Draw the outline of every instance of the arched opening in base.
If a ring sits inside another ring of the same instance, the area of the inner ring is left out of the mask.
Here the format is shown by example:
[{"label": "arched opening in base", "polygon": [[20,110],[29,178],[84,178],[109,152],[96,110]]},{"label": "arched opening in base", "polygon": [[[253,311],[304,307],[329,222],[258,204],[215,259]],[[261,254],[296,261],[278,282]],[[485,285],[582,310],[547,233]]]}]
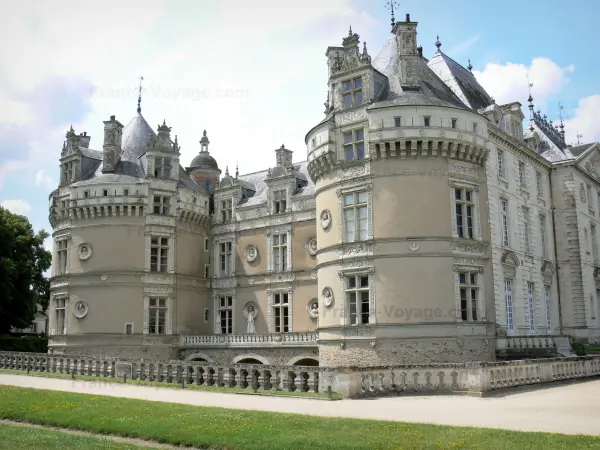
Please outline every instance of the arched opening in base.
[{"label": "arched opening in base", "polygon": [[203,362],[207,363],[210,362],[205,359],[206,358],[197,357],[195,358],[193,358],[188,361],[195,362]]},{"label": "arched opening in base", "polygon": [[304,358],[295,362],[293,365],[300,366],[319,366],[319,364],[318,360],[311,358]]},{"label": "arched opening in base", "polygon": [[236,364],[258,364],[262,365],[263,363],[264,362],[257,360],[259,359],[251,358],[244,358],[236,362]]}]

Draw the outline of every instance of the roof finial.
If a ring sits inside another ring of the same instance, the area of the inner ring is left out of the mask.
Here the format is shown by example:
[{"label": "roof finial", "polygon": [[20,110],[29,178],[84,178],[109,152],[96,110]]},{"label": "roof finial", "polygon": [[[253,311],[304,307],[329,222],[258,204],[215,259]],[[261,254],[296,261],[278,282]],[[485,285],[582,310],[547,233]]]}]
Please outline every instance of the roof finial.
[{"label": "roof finial", "polygon": [[529,79],[529,75],[527,73],[528,88],[529,94],[528,101],[529,105],[528,106],[530,113],[530,131],[534,130],[533,124],[534,116],[534,111],[533,98],[531,94],[531,88],[533,87],[533,83],[531,83]]},{"label": "roof finial", "polygon": [[581,135],[583,134],[578,134],[576,135],[577,139],[577,144],[578,146],[581,145],[580,138],[584,137]]},{"label": "roof finial", "polygon": [[225,176],[229,177],[228,166],[226,166]]},{"label": "roof finial", "polygon": [[238,179],[239,173],[238,161],[236,161],[236,167],[235,178]]},{"label": "roof finial", "polygon": [[440,50],[440,48],[442,44],[439,39],[439,35],[437,35],[437,40],[435,44],[435,45],[438,49],[439,52]]},{"label": "roof finial", "polygon": [[395,5],[396,7],[398,6],[396,2],[392,0],[391,0],[387,2],[385,6],[390,10],[391,14],[391,25],[392,29],[394,28],[396,23],[395,22],[394,9]]},{"label": "roof finial", "polygon": [[470,71],[472,71],[473,67],[472,63],[471,65],[470,57],[468,60],[468,64],[467,69]]},{"label": "roof finial", "polygon": [[353,34],[351,26],[349,28],[349,37],[352,37]]},{"label": "roof finial", "polygon": [[140,81],[138,91],[138,103],[137,112],[140,113],[141,113],[141,100],[142,86],[143,76],[140,76],[139,79]]},{"label": "roof finial", "polygon": [[563,105],[559,103],[560,124],[559,129],[560,127],[560,134],[562,135],[563,143],[565,138],[565,133],[564,129],[565,127],[563,122],[563,118],[562,111],[564,109]]}]

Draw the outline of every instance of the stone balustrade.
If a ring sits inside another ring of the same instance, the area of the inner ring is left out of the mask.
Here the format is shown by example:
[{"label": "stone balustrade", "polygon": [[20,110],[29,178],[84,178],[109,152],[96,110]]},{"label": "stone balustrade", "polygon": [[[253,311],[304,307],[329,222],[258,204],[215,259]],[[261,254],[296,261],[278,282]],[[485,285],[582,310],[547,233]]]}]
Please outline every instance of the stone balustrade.
[{"label": "stone balustrade", "polygon": [[200,362],[174,360],[168,361],[114,358],[99,358],[82,355],[60,356],[32,353],[0,352],[0,369],[69,374],[73,376],[85,376],[170,383],[249,389],[297,392],[333,392],[349,398],[416,393],[426,394],[445,393],[465,393],[481,395],[492,391],[513,387],[600,376],[600,356],[551,358],[485,363],[410,365],[392,367],[388,366],[365,368],[341,368],[236,364],[223,365]]},{"label": "stone balustrade", "polygon": [[541,335],[539,336],[511,336],[497,337],[496,342],[496,352],[498,356],[506,357],[510,357],[511,355],[522,356],[528,355],[533,356],[548,356],[560,354],[567,357],[570,353],[570,344],[567,336]]},{"label": "stone balustrade", "polygon": [[216,365],[203,362],[185,362],[177,360],[170,361],[117,359],[111,358],[99,358],[73,355],[69,356],[55,356],[47,354],[31,353],[0,352],[0,369],[45,373],[54,373],[70,375],[76,378],[80,376],[96,377],[100,380],[109,378],[114,379],[147,381],[149,382],[250,389],[295,392],[318,392],[319,380],[319,367],[254,365],[248,364]]},{"label": "stone balustrade", "polygon": [[244,347],[269,346],[302,347],[313,344],[317,346],[318,333],[314,332],[293,332],[287,333],[252,334],[202,335],[197,336],[183,335],[180,338],[180,345],[182,348],[219,347]]}]

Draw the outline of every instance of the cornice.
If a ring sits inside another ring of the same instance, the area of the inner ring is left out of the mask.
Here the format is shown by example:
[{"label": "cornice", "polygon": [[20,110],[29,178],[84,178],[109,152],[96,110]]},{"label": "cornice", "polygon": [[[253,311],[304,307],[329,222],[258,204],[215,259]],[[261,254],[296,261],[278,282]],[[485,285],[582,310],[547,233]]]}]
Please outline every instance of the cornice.
[{"label": "cornice", "polygon": [[519,143],[515,138],[507,134],[500,129],[488,124],[488,133],[491,141],[498,145],[499,144],[516,152],[522,158],[524,158],[538,166],[549,171],[552,168],[553,164],[538,154],[528,147]]}]

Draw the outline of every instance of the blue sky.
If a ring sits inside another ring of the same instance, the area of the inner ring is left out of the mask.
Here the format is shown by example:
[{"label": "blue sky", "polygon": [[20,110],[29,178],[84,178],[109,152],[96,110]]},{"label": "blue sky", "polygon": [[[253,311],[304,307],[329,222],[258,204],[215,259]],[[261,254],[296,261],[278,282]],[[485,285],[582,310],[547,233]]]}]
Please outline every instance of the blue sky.
[{"label": "blue sky", "polygon": [[[135,115],[137,77],[144,75],[143,114],[154,128],[165,118],[182,146],[182,163],[186,165],[199,150],[198,142],[205,127],[211,142],[209,149],[224,171],[226,165],[233,171],[238,160],[241,173],[259,170],[275,164],[273,150],[283,144],[295,151],[295,161],[305,159],[304,134],[323,117],[327,70],[325,55],[326,46],[340,45],[350,26],[362,37],[373,57],[391,36],[385,0],[305,0],[301,2],[226,0],[149,0],[142,3],[107,0],[93,3],[64,0],[45,2],[26,0],[13,5],[10,14],[0,16],[0,38],[11,45],[0,48],[0,174],[0,204],[29,217],[35,228],[48,228],[48,196],[58,180],[58,160],[66,129],[72,124],[77,132],[87,131],[92,137],[91,148],[101,149],[102,121],[114,114],[125,125]],[[600,16],[599,0],[579,0],[570,4],[553,0],[505,1],[498,4],[472,0],[401,1],[395,19],[403,20],[407,11],[418,23],[418,39],[427,57],[433,54],[438,33],[444,52],[466,67],[470,58],[476,76],[498,103],[517,101],[526,104],[528,74],[533,84],[534,103],[552,118],[557,118],[559,101],[564,105],[567,140],[573,142],[580,133],[584,142],[600,140],[600,90],[594,30]]]}]

